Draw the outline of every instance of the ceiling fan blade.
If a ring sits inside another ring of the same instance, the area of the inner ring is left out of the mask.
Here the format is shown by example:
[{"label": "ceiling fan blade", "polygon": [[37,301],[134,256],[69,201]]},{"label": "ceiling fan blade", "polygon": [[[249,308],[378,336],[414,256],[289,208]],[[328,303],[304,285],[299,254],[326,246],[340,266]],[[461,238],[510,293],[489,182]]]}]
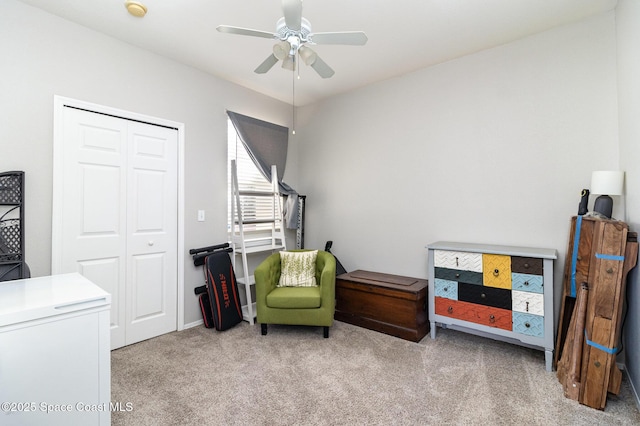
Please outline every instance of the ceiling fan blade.
[{"label": "ceiling fan blade", "polygon": [[302,0],[282,0],[282,5],[286,26],[292,30],[297,31],[301,30],[302,10]]},{"label": "ceiling fan blade", "polygon": [[250,29],[225,25],[221,25],[217,27],[217,31],[224,33],[242,35],[272,39],[277,38],[276,34],[264,31]]},{"label": "ceiling fan blade", "polygon": [[309,35],[311,42],[317,44],[331,44],[354,45],[365,45],[368,39],[365,33],[360,31],[354,31],[350,32],[333,32],[313,33]]},{"label": "ceiling fan blade", "polygon": [[335,74],[335,71],[328,65],[317,55],[314,62],[310,66],[323,78],[329,78]]},{"label": "ceiling fan blade", "polygon": [[259,74],[263,74],[267,72],[278,62],[278,58],[274,55],[272,54],[263,61],[254,71],[254,72]]}]

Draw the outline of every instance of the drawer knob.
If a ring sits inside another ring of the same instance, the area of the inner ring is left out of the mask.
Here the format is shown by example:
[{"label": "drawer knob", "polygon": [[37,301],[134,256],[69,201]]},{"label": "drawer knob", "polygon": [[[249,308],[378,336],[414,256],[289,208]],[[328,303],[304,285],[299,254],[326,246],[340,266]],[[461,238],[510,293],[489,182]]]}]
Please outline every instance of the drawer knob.
[{"label": "drawer knob", "polygon": [[495,317],[494,315],[490,315],[489,318],[491,323],[494,323],[495,321]]},{"label": "drawer knob", "polygon": [[524,284],[524,286],[529,286],[529,282],[527,281],[525,281]]},{"label": "drawer knob", "polygon": [[457,272],[455,275],[456,278],[459,278],[460,276],[459,272],[458,274]]},{"label": "drawer knob", "polygon": [[529,312],[529,303],[527,300],[526,305],[526,312]]},{"label": "drawer knob", "polygon": [[459,261],[458,257],[455,258],[456,264],[456,266],[459,266]]},{"label": "drawer knob", "polygon": [[447,310],[450,315],[453,311],[453,307],[451,306],[449,306]]},{"label": "drawer knob", "polygon": [[525,324],[524,324],[526,328],[530,328],[531,326],[529,322],[525,322]]},{"label": "drawer knob", "polygon": [[448,292],[448,287],[444,287],[443,290],[444,292]]},{"label": "drawer knob", "polygon": [[612,268],[609,268],[605,271],[609,274],[612,274],[614,272]]},{"label": "drawer knob", "polygon": [[485,299],[486,298],[486,294],[482,293],[481,296],[482,299]]},{"label": "drawer knob", "polygon": [[525,269],[527,269],[531,266],[527,263],[525,263],[524,266]]},{"label": "drawer knob", "polygon": [[498,275],[499,277],[499,270],[497,267],[495,270],[494,268],[493,275],[497,277]]}]

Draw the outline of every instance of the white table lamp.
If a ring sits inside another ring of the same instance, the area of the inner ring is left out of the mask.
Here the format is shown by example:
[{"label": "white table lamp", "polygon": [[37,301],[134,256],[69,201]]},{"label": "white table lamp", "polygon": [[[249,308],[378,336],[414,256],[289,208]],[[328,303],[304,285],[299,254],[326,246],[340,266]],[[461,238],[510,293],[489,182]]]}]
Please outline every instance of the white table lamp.
[{"label": "white table lamp", "polygon": [[594,211],[602,214],[608,218],[611,218],[612,213],[613,201],[610,195],[623,195],[624,171],[595,171],[592,173],[591,188],[591,193],[600,195],[595,201],[593,209]]}]

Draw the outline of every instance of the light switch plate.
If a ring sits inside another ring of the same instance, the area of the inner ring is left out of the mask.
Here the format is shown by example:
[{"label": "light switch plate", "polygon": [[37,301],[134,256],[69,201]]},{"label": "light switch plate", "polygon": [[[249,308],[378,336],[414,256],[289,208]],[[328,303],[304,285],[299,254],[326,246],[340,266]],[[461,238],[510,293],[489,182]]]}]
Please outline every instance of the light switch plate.
[{"label": "light switch plate", "polygon": [[205,220],[205,211],[203,210],[198,210],[197,215],[197,220],[200,222],[204,222]]}]

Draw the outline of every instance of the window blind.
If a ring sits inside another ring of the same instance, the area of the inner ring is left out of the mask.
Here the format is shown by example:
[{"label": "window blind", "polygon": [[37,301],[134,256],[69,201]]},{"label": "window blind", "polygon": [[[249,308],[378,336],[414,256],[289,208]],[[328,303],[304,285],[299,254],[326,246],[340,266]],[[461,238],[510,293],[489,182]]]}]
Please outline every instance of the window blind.
[{"label": "window blind", "polygon": [[[228,231],[232,231],[231,204],[234,200],[231,185],[231,160],[236,160],[239,191],[271,191],[271,184],[258,169],[238,136],[234,126],[229,119],[228,126],[228,180],[227,178],[228,186]],[[272,197],[248,197],[246,196],[241,198],[243,214],[245,221],[269,219],[273,214],[274,205]],[[252,224],[244,225],[244,232],[258,232],[270,229],[271,225],[267,223],[265,224]]]}]

